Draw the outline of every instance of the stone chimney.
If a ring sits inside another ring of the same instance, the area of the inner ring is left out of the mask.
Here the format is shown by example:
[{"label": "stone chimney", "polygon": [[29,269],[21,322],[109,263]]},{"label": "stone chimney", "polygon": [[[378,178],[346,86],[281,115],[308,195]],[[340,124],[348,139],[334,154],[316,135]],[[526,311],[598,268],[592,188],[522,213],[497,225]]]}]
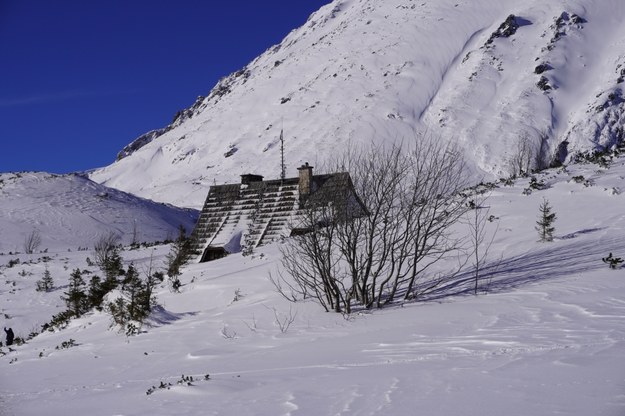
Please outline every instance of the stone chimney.
[{"label": "stone chimney", "polygon": [[311,191],[312,173],[313,167],[309,165],[307,161],[306,163],[297,169],[299,172],[299,191],[300,197],[305,197],[309,195]]}]

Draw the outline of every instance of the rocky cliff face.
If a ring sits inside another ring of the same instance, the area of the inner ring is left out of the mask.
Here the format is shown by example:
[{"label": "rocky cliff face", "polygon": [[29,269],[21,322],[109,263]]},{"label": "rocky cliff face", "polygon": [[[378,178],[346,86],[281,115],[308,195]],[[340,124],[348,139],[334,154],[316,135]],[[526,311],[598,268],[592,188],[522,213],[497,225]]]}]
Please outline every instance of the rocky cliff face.
[{"label": "rocky cliff face", "polygon": [[92,180],[156,200],[195,208],[202,206],[209,184],[235,182],[241,173],[259,173],[268,178],[280,176],[280,131],[284,129],[286,162],[290,171],[307,161],[316,166],[352,146],[365,146],[373,142],[406,142],[422,135],[455,143],[464,150],[474,175],[506,176],[514,172],[511,162],[521,147],[530,149],[532,168],[569,159],[578,152],[613,146],[623,140],[623,89],[625,73],[625,3],[619,0],[526,1],[502,0],[420,0],[336,0],[310,16],[309,21],[239,71],[222,79],[208,94],[177,115],[171,125],[143,135],[124,149],[116,163],[91,173]]}]

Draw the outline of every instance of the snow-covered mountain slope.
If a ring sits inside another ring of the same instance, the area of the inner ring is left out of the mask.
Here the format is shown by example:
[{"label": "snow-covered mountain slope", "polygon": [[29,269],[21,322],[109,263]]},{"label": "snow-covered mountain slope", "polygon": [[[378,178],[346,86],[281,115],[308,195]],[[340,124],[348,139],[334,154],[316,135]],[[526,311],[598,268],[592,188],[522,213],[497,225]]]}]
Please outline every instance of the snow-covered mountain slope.
[{"label": "snow-covered mountain slope", "polygon": [[[527,415],[612,416],[625,415],[625,268],[611,269],[601,260],[611,252],[616,257],[625,257],[624,191],[625,157],[604,168],[590,164],[544,171],[536,176],[533,191],[528,177],[495,187],[486,202],[493,221],[486,224],[487,242],[497,230],[483,268],[477,296],[473,295],[473,276],[471,268],[428,295],[402,305],[344,316],[325,312],[311,301],[288,302],[276,292],[268,277],[280,264],[279,244],[262,247],[252,256],[233,255],[211,262],[183,267],[181,293],[172,293],[165,284],[155,291],[160,306],[139,335],[127,337],[111,326],[111,317],[105,312],[91,311],[62,330],[42,333],[21,345],[0,348],[0,414],[10,416],[86,414],[93,415],[468,415]],[[36,256],[0,254],[0,326],[12,327],[18,336],[25,338],[66,306],[61,299],[72,270],[79,267],[87,277],[100,272],[85,262],[85,252],[60,252],[44,262]],[[132,261],[143,274],[149,266],[161,268],[168,246],[121,252],[126,265]],[[557,215],[553,243],[540,243],[534,227],[543,198],[547,198]],[[35,284],[48,269],[57,289],[47,293],[35,292]]]},{"label": "snow-covered mountain slope", "polygon": [[120,236],[122,243],[162,241],[169,237],[176,238],[179,225],[183,225],[189,232],[193,228],[197,212],[157,203],[100,185],[84,177],[76,175],[55,175],[44,173],[18,173],[16,174],[0,174],[0,198],[2,202],[2,209],[0,213],[0,252],[23,252],[25,239],[34,232],[40,235],[42,241],[36,251],[51,249],[72,249],[92,247],[97,239],[112,232]]},{"label": "snow-covered mountain slope", "polygon": [[120,152],[120,160],[91,174],[94,181],[160,201],[199,209],[210,184],[237,181],[240,174],[255,173],[278,178],[280,170],[280,130],[284,128],[286,143],[285,156],[290,173],[305,160],[316,166],[351,146],[414,140],[415,132],[457,143],[464,148],[475,175],[507,176],[520,139],[528,142],[534,154],[533,163],[548,164],[556,153],[561,160],[575,152],[613,144],[623,139],[625,101],[622,96],[625,60],[625,2],[618,0],[529,0],[521,2],[514,0],[336,0],[311,15],[308,22],[239,71],[221,80],[206,97],[200,97],[190,108],[179,113],[172,125],[146,134]]}]

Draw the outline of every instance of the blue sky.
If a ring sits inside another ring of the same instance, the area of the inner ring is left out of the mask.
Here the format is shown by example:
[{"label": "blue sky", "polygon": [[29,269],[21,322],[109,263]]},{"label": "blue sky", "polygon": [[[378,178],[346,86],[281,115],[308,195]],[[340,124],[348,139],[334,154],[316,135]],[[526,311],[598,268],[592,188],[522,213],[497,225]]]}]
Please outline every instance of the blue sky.
[{"label": "blue sky", "polygon": [[206,95],[219,78],[239,69],[306,21],[307,16],[331,0],[243,0],[233,1],[187,0],[172,1],[158,0],[0,0],[0,172],[33,170],[63,173],[86,170],[110,164],[122,147],[147,131],[167,125],[177,111],[191,105],[199,95]]}]

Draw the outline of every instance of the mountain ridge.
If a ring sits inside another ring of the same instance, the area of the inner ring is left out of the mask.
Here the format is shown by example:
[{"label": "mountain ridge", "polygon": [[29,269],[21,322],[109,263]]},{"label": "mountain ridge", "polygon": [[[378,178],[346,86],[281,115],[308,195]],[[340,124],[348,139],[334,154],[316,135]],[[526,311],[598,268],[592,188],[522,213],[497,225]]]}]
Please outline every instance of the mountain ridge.
[{"label": "mountain ridge", "polygon": [[465,1],[417,2],[409,0],[391,0],[382,4],[371,1],[336,0],[312,14],[306,23],[238,71],[221,79],[206,97],[199,97],[192,106],[178,113],[171,125],[139,137],[115,164],[90,172],[90,177],[97,182],[155,200],[199,209],[211,184],[235,182],[242,173],[256,173],[278,178],[280,171],[279,135],[282,129],[286,140],[285,154],[289,171],[307,161],[319,166],[351,146],[408,141],[422,133],[458,145],[467,156],[472,176],[497,178],[514,174],[510,166],[522,138],[534,154],[533,168],[569,159],[576,153],[611,147],[623,140],[622,74],[625,55],[621,54],[625,32],[617,23],[625,14],[625,6],[615,0],[604,1],[582,0],[544,4],[536,0],[519,5],[512,1]]},{"label": "mountain ridge", "polygon": [[0,195],[2,199],[2,210],[0,214],[0,227],[4,236],[0,244],[0,252],[21,252],[25,241],[31,233],[36,233],[41,241],[36,250],[59,249],[74,250],[78,248],[92,247],[97,239],[112,233],[119,237],[119,242],[124,244],[161,241],[176,237],[179,226],[184,226],[190,233],[197,217],[197,212],[147,200],[118,190],[105,187],[77,174],[59,175],[40,172],[24,172],[11,174],[0,174]]}]

